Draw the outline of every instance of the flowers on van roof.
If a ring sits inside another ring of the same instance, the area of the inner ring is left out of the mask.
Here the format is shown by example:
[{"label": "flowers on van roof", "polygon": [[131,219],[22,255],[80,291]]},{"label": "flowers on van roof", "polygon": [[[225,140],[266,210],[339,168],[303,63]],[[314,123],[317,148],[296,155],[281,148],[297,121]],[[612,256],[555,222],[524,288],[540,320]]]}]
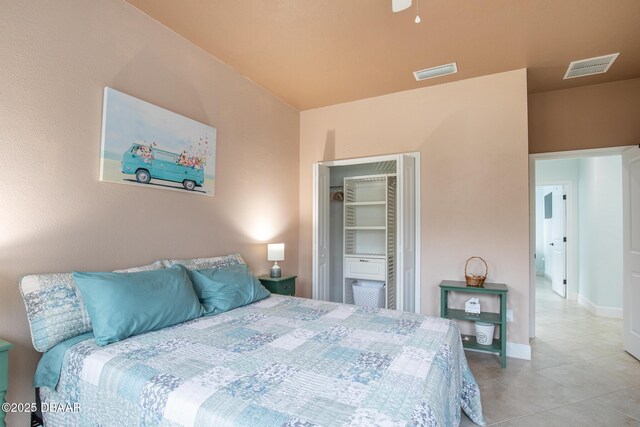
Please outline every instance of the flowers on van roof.
[{"label": "flowers on van roof", "polygon": [[208,139],[206,138],[200,138],[196,144],[192,144],[188,149],[183,151],[180,156],[178,163],[184,166],[194,167],[196,169],[203,169],[207,163],[207,159],[210,155],[208,143]]},{"label": "flowers on van roof", "polygon": [[145,145],[138,145],[134,153],[135,154],[143,158],[143,161],[148,163],[149,162],[153,159],[152,148],[156,147],[158,145],[154,142],[152,142],[149,146]]},{"label": "flowers on van roof", "polygon": [[197,157],[190,156],[183,150],[177,163],[184,166],[193,167],[197,169],[203,168],[206,162],[206,158],[204,159]]},{"label": "flowers on van roof", "polygon": [[[198,169],[203,169],[206,165],[210,152],[208,143],[208,139],[205,137],[200,139],[196,144],[191,144],[187,150],[183,150],[176,162],[181,165]],[[143,161],[147,163],[154,159],[153,153],[153,149],[158,147],[156,142],[153,142],[148,145],[140,144],[135,147],[133,153],[138,156],[142,157]]]}]

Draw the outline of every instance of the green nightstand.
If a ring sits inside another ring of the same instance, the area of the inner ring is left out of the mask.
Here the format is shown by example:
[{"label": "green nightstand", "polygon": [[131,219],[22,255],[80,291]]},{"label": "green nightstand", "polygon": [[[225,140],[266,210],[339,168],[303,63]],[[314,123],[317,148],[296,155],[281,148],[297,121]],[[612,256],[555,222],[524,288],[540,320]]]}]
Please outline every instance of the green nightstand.
[{"label": "green nightstand", "polygon": [[[5,402],[4,398],[8,387],[8,352],[14,345],[1,339],[0,340],[0,405]],[[0,427],[5,427],[5,412],[0,409]]]},{"label": "green nightstand", "polygon": [[[463,347],[476,350],[480,350],[497,353],[500,356],[502,369],[506,367],[507,320],[506,316],[507,306],[507,295],[508,289],[505,284],[491,283],[484,283],[484,287],[471,287],[466,285],[466,282],[460,281],[449,281],[445,280],[440,283],[441,293],[441,317],[452,319],[469,321],[474,322],[479,321],[496,324],[499,329],[499,334],[500,338],[494,339],[492,345],[488,346],[478,344],[474,335],[462,335],[462,339]],[[448,292],[461,292],[473,294],[495,295],[499,297],[500,303],[500,311],[496,313],[483,311],[479,314],[474,314],[466,313],[464,309],[458,309],[450,308],[448,304]]]},{"label": "green nightstand", "polygon": [[284,276],[277,278],[271,278],[269,274],[259,276],[258,278],[264,287],[274,294],[294,296],[295,294],[295,288],[296,276]]}]

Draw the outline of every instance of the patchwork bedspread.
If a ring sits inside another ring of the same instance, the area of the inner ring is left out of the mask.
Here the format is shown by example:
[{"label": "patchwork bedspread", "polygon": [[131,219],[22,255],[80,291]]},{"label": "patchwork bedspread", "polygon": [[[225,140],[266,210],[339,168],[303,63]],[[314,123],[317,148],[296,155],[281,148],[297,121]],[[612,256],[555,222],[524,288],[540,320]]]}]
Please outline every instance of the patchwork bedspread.
[{"label": "patchwork bedspread", "polygon": [[459,424],[461,407],[477,424],[484,425],[478,386],[467,365],[456,323],[450,320],[394,311],[274,295],[265,300],[215,316],[201,318],[169,328],[137,336],[100,348],[91,339],[74,344],[65,353],[57,389],[41,388],[42,401],[50,406],[79,404],[80,412],[50,412],[43,415],[48,426],[309,426],[454,426]]}]

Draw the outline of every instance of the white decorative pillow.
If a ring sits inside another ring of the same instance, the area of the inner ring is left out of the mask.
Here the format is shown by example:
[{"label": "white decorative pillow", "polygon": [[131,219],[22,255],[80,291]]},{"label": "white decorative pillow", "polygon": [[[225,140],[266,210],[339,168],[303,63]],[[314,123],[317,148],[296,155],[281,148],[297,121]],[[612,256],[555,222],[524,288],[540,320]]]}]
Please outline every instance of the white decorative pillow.
[{"label": "white decorative pillow", "polygon": [[[92,330],[91,322],[81,294],[71,273],[55,273],[53,274],[38,274],[25,276],[21,280],[19,286],[26,310],[31,333],[33,346],[37,351],[44,352],[61,342]],[[163,264],[159,260],[152,264],[118,271],[116,272],[129,272],[153,270],[163,268]]]},{"label": "white decorative pillow", "polygon": [[163,262],[159,260],[145,266],[126,268],[128,269],[116,270],[113,272],[117,273],[131,273],[136,272],[156,270],[164,268]]},{"label": "white decorative pillow", "polygon": [[242,257],[239,253],[229,254],[229,255],[205,258],[187,259],[183,259],[163,260],[162,262],[165,267],[169,268],[177,264],[183,265],[190,270],[195,270],[220,267],[231,265],[246,264]]}]

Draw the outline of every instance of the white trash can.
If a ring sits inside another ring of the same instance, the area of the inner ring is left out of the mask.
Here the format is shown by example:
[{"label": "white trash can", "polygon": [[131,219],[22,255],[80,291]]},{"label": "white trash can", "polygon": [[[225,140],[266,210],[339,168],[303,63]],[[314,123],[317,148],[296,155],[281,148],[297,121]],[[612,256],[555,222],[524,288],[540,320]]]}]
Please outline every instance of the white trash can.
[{"label": "white trash can", "polygon": [[354,282],[352,286],[354,298],[354,303],[361,306],[377,308],[385,308],[385,290],[383,281],[363,280],[359,280]]},{"label": "white trash can", "polygon": [[495,324],[491,323],[479,322],[475,322],[476,334],[476,340],[478,344],[483,345],[488,345],[486,346],[492,345],[493,341],[494,334],[495,328]]}]

